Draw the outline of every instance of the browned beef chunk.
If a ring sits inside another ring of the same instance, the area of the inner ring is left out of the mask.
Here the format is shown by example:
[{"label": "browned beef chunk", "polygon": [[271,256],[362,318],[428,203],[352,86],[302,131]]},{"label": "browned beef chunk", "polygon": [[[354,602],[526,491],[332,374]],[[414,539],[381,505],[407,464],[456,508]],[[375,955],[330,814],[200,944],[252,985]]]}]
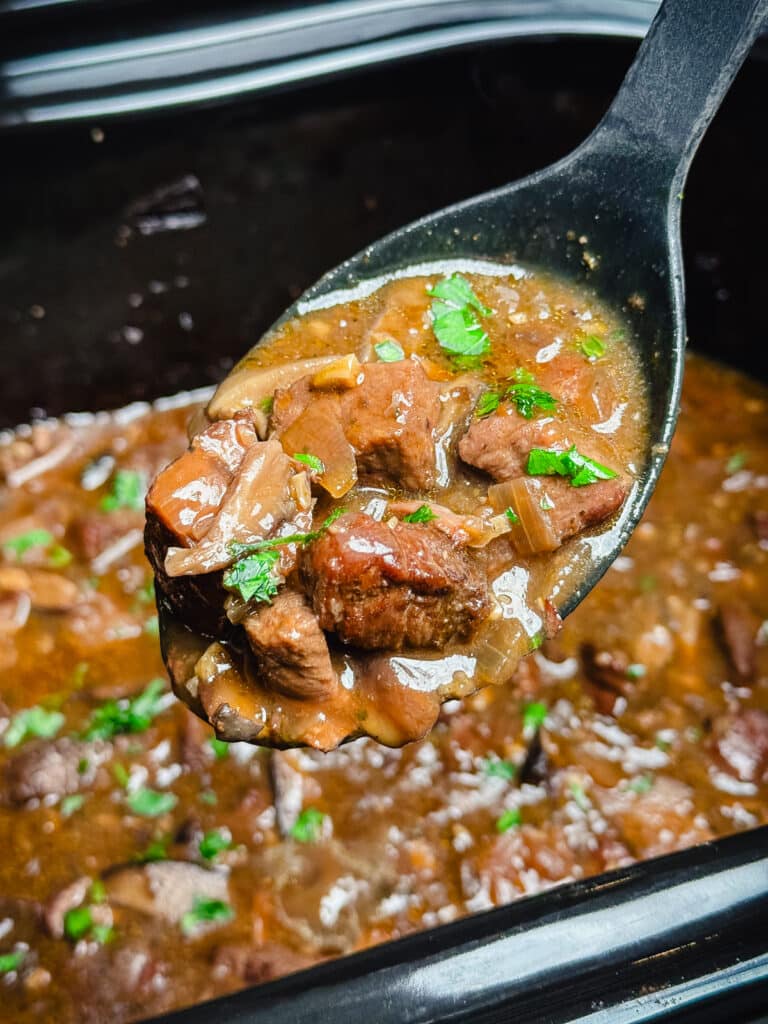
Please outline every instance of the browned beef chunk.
[{"label": "browned beef chunk", "polygon": [[487,581],[478,564],[466,552],[455,547],[443,532],[429,525],[397,523],[393,528],[364,514],[347,514],[305,551],[301,568],[304,582],[323,629],[335,632],[344,642],[368,649],[400,649],[404,647],[439,647],[453,640],[467,640],[489,609]]},{"label": "browned beef chunk", "polygon": [[217,947],[213,955],[213,970],[216,978],[231,976],[251,984],[260,984],[273,979],[302,969],[311,965],[314,960],[283,945],[270,943],[262,945],[230,944]]},{"label": "browned beef chunk", "polygon": [[63,737],[54,741],[39,741],[25,745],[21,751],[10,759],[6,771],[9,799],[16,804],[34,798],[42,798],[51,795],[60,797],[93,787],[99,767],[111,757],[111,745],[102,741],[84,742]]},{"label": "browned beef chunk", "polygon": [[436,431],[441,419],[441,385],[427,377],[421,364],[415,360],[404,360],[396,363],[373,363],[364,365],[360,384],[341,393],[312,390],[310,378],[303,378],[289,388],[276,392],[272,416],[272,429],[275,436],[285,436],[290,449],[298,444],[295,435],[302,417],[311,404],[321,401],[328,431],[340,424],[342,433],[354,451],[359,475],[376,480],[393,481],[410,490],[428,490],[435,485],[437,472]]},{"label": "browned beef chunk", "polygon": [[618,477],[610,480],[600,481],[582,487],[574,488],[564,478],[546,479],[546,491],[554,507],[550,510],[551,520],[556,533],[561,541],[603,521],[611,516],[622,506],[629,492],[629,484],[625,479]]},{"label": "browned beef chunk", "polygon": [[719,610],[719,624],[723,642],[732,664],[739,676],[746,680],[755,674],[757,649],[757,638],[760,625],[760,620],[747,605],[739,601],[731,601],[722,605]]},{"label": "browned beef chunk", "polygon": [[191,909],[196,899],[229,901],[229,891],[227,875],[219,871],[207,869],[191,863],[180,861],[167,860],[140,865],[124,865],[109,871],[104,878],[108,900],[111,905],[137,911],[173,923],[179,923],[186,912]]},{"label": "browned beef chunk", "polygon": [[441,417],[440,385],[427,377],[420,363],[414,360],[405,360],[395,363],[374,363],[366,366],[363,383],[345,394],[341,403],[345,433],[356,453],[360,475],[397,482],[407,490],[428,490],[434,486],[436,478],[435,430]]},{"label": "browned beef chunk", "polygon": [[758,709],[746,709],[721,719],[716,726],[714,740],[717,755],[728,772],[745,782],[759,782],[768,776],[768,713]]},{"label": "browned beef chunk", "polygon": [[528,420],[521,417],[512,406],[503,405],[497,413],[481,419],[475,419],[459,444],[459,453],[463,461],[488,474],[498,481],[511,479],[524,474],[529,452],[532,448],[567,447],[573,443],[560,424],[549,419]]},{"label": "browned beef chunk", "polygon": [[269,687],[289,696],[304,699],[327,699],[333,695],[338,685],[336,674],[332,666],[327,642],[314,612],[302,595],[294,591],[284,591],[276,597],[272,605],[266,605],[248,616],[243,623],[249,643],[256,659],[256,676]]}]

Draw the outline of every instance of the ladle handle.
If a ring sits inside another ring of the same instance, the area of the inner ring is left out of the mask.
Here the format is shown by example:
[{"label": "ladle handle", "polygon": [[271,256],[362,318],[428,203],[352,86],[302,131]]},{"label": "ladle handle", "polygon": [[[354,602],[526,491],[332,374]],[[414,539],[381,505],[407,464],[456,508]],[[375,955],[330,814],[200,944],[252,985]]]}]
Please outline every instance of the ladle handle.
[{"label": "ladle handle", "polygon": [[768,0],[664,0],[611,107],[584,148],[635,157],[648,173],[641,175],[649,187],[670,186],[679,192],[700,141],[761,28],[768,19]]}]

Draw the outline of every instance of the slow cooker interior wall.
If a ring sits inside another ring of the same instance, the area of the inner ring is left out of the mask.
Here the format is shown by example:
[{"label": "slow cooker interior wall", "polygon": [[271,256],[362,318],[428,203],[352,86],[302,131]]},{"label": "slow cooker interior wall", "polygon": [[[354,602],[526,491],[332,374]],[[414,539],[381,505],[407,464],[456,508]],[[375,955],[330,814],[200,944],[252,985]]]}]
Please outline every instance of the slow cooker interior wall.
[{"label": "slow cooker interior wall", "polygon": [[[574,39],[519,44],[428,59],[225,109],[104,125],[104,141],[95,142],[91,126],[72,126],[5,137],[1,170],[0,335],[7,368],[0,407],[0,424],[8,426],[44,412],[113,407],[217,380],[296,294],[326,269],[390,229],[432,209],[520,176],[561,156],[585,136],[600,117],[632,56],[634,45],[619,41]],[[683,202],[691,338],[696,347],[766,376],[768,357],[761,320],[768,206],[764,199],[764,142],[759,127],[768,66],[755,62],[744,69],[697,157]],[[125,231],[132,202],[190,173],[202,183],[206,221],[193,229],[143,234]]]}]

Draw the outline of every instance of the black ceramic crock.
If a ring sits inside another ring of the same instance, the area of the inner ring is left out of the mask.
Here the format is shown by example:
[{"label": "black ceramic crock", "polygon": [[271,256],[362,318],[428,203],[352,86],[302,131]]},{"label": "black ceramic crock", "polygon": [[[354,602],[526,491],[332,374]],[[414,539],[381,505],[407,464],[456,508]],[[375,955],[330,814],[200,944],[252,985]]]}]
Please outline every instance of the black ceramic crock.
[{"label": "black ceramic crock", "polygon": [[[16,44],[0,32],[0,327],[3,368],[0,426],[75,410],[113,407],[215,382],[286,305],[325,269],[387,231],[424,213],[522,175],[567,153],[599,119],[631,58],[634,45],[583,4],[564,4],[526,5],[531,39],[479,46],[478,20],[463,14],[472,47],[437,55],[418,25],[389,34],[390,56],[351,74],[354,62],[286,95],[261,89],[210,110],[191,104],[146,116],[129,110],[127,76],[106,58],[102,86],[79,91],[70,49],[59,65],[72,73],[65,92],[31,94],[22,102],[7,84],[45,37],[48,63],[56,57],[41,14],[59,18],[60,40],[76,38],[84,23],[66,15],[67,3],[0,2],[0,27],[11,27]],[[318,967],[166,1018],[182,1024],[297,1024],[332,1019],[336,1024],[458,1022],[633,1024],[643,1021],[761,1021],[768,1002],[768,829],[761,829],[579,883]],[[764,305],[768,219],[764,133],[768,65],[754,58],[738,78],[696,160],[686,193],[683,220],[691,344],[698,349],[768,379]],[[122,102],[127,118],[111,120],[107,107],[72,121],[63,105],[85,96]],[[636,20],[624,32],[637,36],[652,13],[652,3],[613,5]],[[105,46],[101,5],[74,3],[94,10],[89,42]],[[165,31],[188,31],[164,3]],[[399,39],[408,38],[410,62],[395,61]],[[499,21],[500,5],[486,4],[485,19]],[[133,19],[133,36],[157,26]],[[287,5],[275,4],[264,15],[284,14]]]}]

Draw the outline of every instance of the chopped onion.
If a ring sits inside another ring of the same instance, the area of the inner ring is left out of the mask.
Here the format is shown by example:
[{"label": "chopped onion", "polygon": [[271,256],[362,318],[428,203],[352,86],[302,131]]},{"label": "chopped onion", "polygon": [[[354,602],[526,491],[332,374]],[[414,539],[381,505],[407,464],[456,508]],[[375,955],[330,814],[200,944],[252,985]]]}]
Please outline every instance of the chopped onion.
[{"label": "chopped onion", "polygon": [[549,512],[540,506],[545,493],[544,485],[540,479],[519,477],[515,479],[491,486],[488,490],[488,500],[496,512],[505,513],[508,508],[514,512],[518,521],[510,524],[510,535],[519,553],[525,555],[556,550],[560,545],[560,540],[553,527]]},{"label": "chopped onion", "polygon": [[315,374],[312,380],[312,387],[317,389],[330,388],[343,388],[350,389],[359,385],[362,380],[361,364],[354,352],[337,359],[321,369]]},{"label": "chopped onion", "polygon": [[324,467],[324,472],[318,476],[317,481],[333,498],[340,498],[353,487],[357,479],[357,471],[355,454],[344,433],[333,398],[317,397],[279,438],[286,452],[308,452],[320,459]]}]

